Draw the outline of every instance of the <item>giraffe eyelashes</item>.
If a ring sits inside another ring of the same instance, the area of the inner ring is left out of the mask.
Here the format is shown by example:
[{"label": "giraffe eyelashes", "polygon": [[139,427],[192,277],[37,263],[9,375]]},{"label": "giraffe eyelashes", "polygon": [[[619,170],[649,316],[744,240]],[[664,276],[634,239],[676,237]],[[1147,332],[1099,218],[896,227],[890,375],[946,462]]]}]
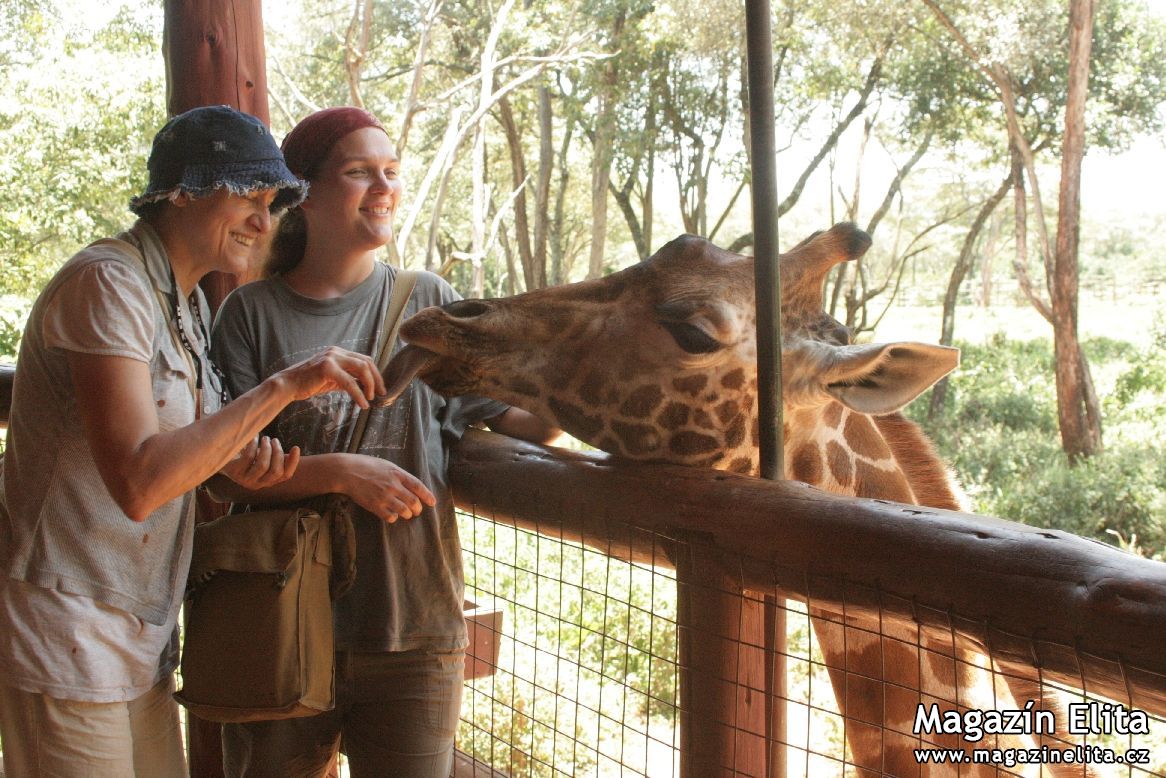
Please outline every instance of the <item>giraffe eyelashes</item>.
[{"label": "giraffe eyelashes", "polygon": [[692,354],[706,354],[715,352],[723,348],[722,344],[699,327],[683,322],[662,321],[660,323],[670,334],[679,346],[686,352]]}]

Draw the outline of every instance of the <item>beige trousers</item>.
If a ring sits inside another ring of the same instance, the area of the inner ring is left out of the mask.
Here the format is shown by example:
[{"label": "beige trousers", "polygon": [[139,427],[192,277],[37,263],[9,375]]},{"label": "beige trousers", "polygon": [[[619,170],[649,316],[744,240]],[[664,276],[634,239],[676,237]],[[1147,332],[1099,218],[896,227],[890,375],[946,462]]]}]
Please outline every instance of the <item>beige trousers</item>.
[{"label": "beige trousers", "polygon": [[0,741],[6,778],[34,777],[39,778],[125,778],[132,775],[141,778],[182,778],[187,772],[177,705],[172,697],[174,682],[171,675],[136,700],[118,703],[93,703],[57,699],[41,694],[26,692],[0,683]]}]

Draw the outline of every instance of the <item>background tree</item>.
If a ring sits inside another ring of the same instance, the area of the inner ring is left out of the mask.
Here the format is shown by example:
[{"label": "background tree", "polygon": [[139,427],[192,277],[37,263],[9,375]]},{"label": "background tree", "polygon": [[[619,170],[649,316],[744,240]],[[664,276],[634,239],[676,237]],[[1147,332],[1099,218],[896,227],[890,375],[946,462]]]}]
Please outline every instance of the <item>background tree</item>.
[{"label": "background tree", "polygon": [[[1089,70],[1105,71],[1112,67],[1128,73],[1129,64],[1113,62],[1117,47],[1128,50],[1149,80],[1130,97],[1117,90],[1112,76],[1102,76],[1094,97],[1100,105],[1091,135],[1099,141],[1120,145],[1134,126],[1159,127],[1162,119],[1154,110],[1139,110],[1146,87],[1161,89],[1163,82],[1160,56],[1157,63],[1144,55],[1161,45],[1161,25],[1143,36],[1132,23],[1138,10],[1123,1],[1109,4],[1100,26],[1107,56],[1092,56],[1093,4],[1071,1],[1067,20],[1059,3],[1047,2],[1000,10],[1009,24],[995,26],[1015,33],[1011,40],[1003,40],[982,25],[983,9],[953,6],[950,12],[934,0],[923,0],[972,64],[991,85],[1004,112],[1010,151],[1013,157],[1017,259],[1015,265],[1022,289],[1040,314],[1052,325],[1057,359],[1055,365],[1062,446],[1071,459],[1096,453],[1101,448],[1101,413],[1087,359],[1081,349],[1077,332],[1078,278],[1077,243],[1081,159],[1086,141],[1084,114]],[[1056,251],[1049,236],[1037,171],[1037,156],[1041,150],[1057,146],[1059,138],[1062,158]],[[1031,188],[1039,250],[1044,270],[1048,302],[1034,289],[1027,272],[1028,221],[1024,182]]]},{"label": "background tree", "polygon": [[119,232],[126,225],[128,201],[143,188],[145,176],[144,160],[152,135],[164,120],[165,90],[156,34],[160,10],[126,9],[93,29],[74,29],[65,10],[50,4],[15,3],[0,13],[5,48],[0,49],[0,71],[6,86],[0,109],[0,203],[0,290],[32,298],[62,262],[97,236]]}]

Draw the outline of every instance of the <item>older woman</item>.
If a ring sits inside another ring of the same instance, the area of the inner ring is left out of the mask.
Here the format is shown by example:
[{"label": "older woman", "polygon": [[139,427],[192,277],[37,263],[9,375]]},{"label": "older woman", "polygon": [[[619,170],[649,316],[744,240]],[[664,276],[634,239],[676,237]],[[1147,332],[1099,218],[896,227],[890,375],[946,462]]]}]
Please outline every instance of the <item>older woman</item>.
[{"label": "older woman", "polygon": [[222,377],[207,356],[209,312],[196,283],[208,271],[246,271],[257,242],[271,227],[272,211],[301,202],[305,187],[287,168],[269,132],[259,120],[224,106],[196,109],[171,119],[156,136],[149,159],[150,185],[130,206],[141,218],[117,239],[98,241],[67,261],[35,302],[21,345],[0,490],[0,732],[7,775],[181,776],[187,774],[171,681],[177,655],[177,619],[191,553],[195,489],[213,477],[232,479],[249,488],[267,487],[295,473],[299,451],[283,452],[278,442],[256,436],[287,403],[340,389],[362,407],[384,387],[373,363],[365,356],[332,349],[275,373],[221,409]]},{"label": "older woman", "polygon": [[[357,574],[353,588],[336,603],[337,709],[309,718],[223,726],[224,761],[228,775],[323,775],[338,747],[346,751],[353,776],[449,776],[460,705],[467,635],[463,615],[463,572],[458,532],[446,469],[447,447],[469,424],[484,421],[495,430],[544,443],[559,433],[523,411],[481,398],[443,398],[418,381],[390,407],[373,411],[358,454],[345,454],[355,409],[341,396],[329,402],[295,403],[280,414],[272,429],[284,440],[302,445],[305,456],[295,477],[268,490],[270,499],[301,498],[329,492],[349,494],[356,504]],[[283,149],[291,169],[311,182],[310,197],[283,217],[272,245],[271,278],[241,287],[225,301],[214,329],[214,350],[234,391],[248,391],[292,360],[337,344],[368,353],[377,337],[384,297],[392,288],[397,271],[377,260],[377,254],[393,237],[393,218],[402,197],[399,160],[381,123],[365,110],[343,107],[322,110],[302,120],[285,139]],[[405,313],[459,299],[453,289],[437,275],[421,273]]]}]

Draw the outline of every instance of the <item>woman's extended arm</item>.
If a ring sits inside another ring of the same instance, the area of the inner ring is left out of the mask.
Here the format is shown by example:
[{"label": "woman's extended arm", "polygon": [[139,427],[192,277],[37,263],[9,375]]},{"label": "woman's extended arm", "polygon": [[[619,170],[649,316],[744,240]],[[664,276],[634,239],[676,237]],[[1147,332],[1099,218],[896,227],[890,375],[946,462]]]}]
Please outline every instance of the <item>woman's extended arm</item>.
[{"label": "woman's extended arm", "polygon": [[116,502],[132,520],[141,521],[163,504],[199,486],[235,457],[289,402],[332,391],[347,391],[363,409],[371,398],[386,390],[373,362],[367,357],[334,347],[274,375],[212,415],[181,428],[163,432],[159,428],[148,364],[124,357],[67,352],[83,430],[102,478]]},{"label": "woman's extended arm", "polygon": [[303,457],[293,475],[288,479],[262,490],[251,490],[218,475],[208,483],[213,497],[225,501],[264,503],[278,503],[298,501],[325,494],[338,493],[347,495],[367,511],[390,523],[400,518],[407,519],[420,515],[423,505],[433,506],[436,499],[421,481],[395,464],[375,457],[361,454],[331,453]]},{"label": "woman's extended arm", "polygon": [[516,407],[511,407],[497,416],[485,420],[486,425],[495,432],[542,445],[552,445],[561,436],[563,431],[559,428],[546,422],[527,411]]}]

